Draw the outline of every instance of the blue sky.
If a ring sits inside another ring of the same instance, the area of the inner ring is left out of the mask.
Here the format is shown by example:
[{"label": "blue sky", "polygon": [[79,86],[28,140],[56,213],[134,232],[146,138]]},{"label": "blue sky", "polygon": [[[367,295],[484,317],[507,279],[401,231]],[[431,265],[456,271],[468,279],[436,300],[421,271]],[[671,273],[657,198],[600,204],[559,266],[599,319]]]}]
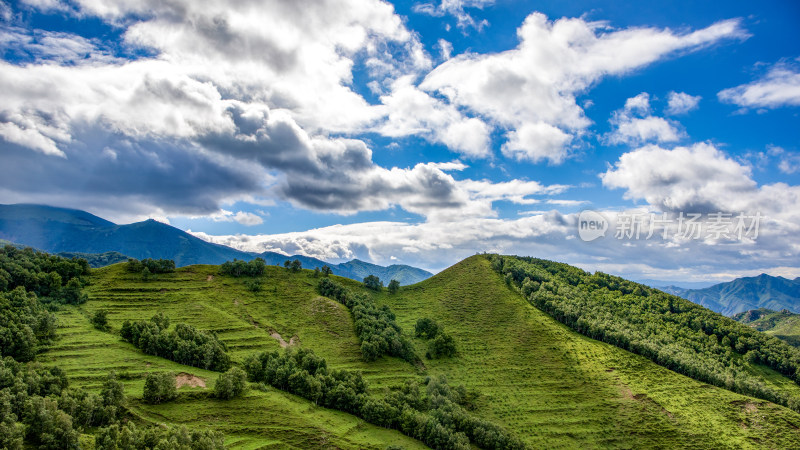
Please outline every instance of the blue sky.
[{"label": "blue sky", "polygon": [[[0,164],[13,169],[0,182],[2,203],[31,202],[84,209],[123,224],[153,216],[208,240],[247,250],[300,253],[335,261],[359,258],[382,264],[405,263],[437,271],[475,252],[488,251],[539,256],[638,279],[712,281],[764,272],[791,277],[800,276],[800,139],[800,35],[800,4],[791,1],[647,2],[459,0],[404,2],[342,0],[299,5],[294,2],[24,0],[0,3],[0,92]],[[615,239],[621,216],[633,212],[677,218],[682,213],[699,213],[707,226],[710,213],[762,215],[759,235],[747,238],[657,239]],[[579,212],[599,210],[609,222],[610,234],[591,243],[578,239]]]}]

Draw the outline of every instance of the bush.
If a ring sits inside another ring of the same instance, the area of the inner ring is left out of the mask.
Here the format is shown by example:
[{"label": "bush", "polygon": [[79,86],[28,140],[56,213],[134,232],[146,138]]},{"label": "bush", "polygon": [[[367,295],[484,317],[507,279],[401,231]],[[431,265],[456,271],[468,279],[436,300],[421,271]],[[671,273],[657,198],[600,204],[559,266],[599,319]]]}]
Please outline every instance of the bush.
[{"label": "bush", "polygon": [[109,328],[108,321],[107,317],[108,311],[104,309],[102,309],[95,312],[92,316],[90,320],[93,326],[97,329],[103,331],[107,331]]},{"label": "bush", "polygon": [[169,372],[163,372],[161,373],[152,373],[147,375],[143,391],[143,399],[146,403],[153,404],[159,404],[173,399],[177,397],[177,391],[175,375]]},{"label": "bush", "polygon": [[229,370],[218,377],[214,387],[214,392],[216,397],[221,399],[228,400],[243,395],[247,390],[247,373],[243,370],[237,367],[234,367]]},{"label": "bush", "polygon": [[246,288],[252,292],[256,293],[261,291],[262,289],[262,284],[260,280],[254,279],[252,280],[247,280],[244,284]]},{"label": "bush", "polygon": [[457,349],[453,338],[441,331],[429,344],[426,356],[431,359],[446,357],[452,357],[456,355]]},{"label": "bush", "polygon": [[431,339],[436,337],[440,330],[439,326],[434,320],[427,318],[418,319],[415,325],[415,336],[425,339]]}]

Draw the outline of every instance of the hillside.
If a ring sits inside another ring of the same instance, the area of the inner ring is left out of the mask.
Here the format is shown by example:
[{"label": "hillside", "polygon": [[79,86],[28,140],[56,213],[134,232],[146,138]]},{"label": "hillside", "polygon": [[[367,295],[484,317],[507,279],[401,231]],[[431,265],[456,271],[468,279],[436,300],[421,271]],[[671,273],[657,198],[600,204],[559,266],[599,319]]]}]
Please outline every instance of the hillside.
[{"label": "hillside", "polygon": [[[0,238],[5,240],[51,253],[78,255],[87,259],[94,268],[123,255],[134,258],[173,259],[178,267],[196,264],[219,264],[233,259],[250,260],[261,256],[269,265],[282,264],[288,259],[298,259],[307,268],[330,266],[334,274],[359,280],[370,274],[378,276],[383,280],[397,279],[402,284],[412,284],[432,276],[429,272],[409,266],[397,265],[385,267],[354,260],[348,263],[332,264],[318,259],[300,255],[288,256],[274,252],[254,253],[241,251],[225,246],[207,242],[172,226],[151,220],[124,225],[118,225],[83,211],[46,206],[21,204],[17,205],[0,205]],[[107,255],[110,251],[120,255]]]},{"label": "hillside", "polygon": [[738,278],[730,282],[722,283],[701,289],[687,289],[671,286],[659,288],[664,291],[684,298],[727,316],[731,316],[745,311],[766,308],[776,311],[784,309],[800,313],[800,279],[791,280],[781,277],[775,277],[765,274],[759,276]]},{"label": "hillside", "polygon": [[794,346],[800,347],[800,314],[793,313],[787,310],[775,311],[763,308],[756,310],[752,310],[734,315],[733,319],[766,333],[784,340]]},{"label": "hillside", "polygon": [[[417,449],[421,444],[394,431],[374,426],[347,414],[330,410],[271,387],[264,392],[253,389],[243,398],[226,402],[209,398],[204,388],[181,388],[178,400],[155,406],[140,402],[144,375],[155,370],[190,374],[212,386],[218,374],[144,354],[114,334],[125,320],[145,320],[161,310],[172,320],[216,332],[236,362],[255,352],[280,348],[281,342],[313,350],[333,368],[363,371],[373,397],[408,380],[420,380],[427,376],[446,375],[452,385],[464,384],[471,400],[470,413],[514,432],[533,448],[616,447],[796,447],[800,441],[800,415],[786,408],[705,384],[658,366],[647,359],[571,331],[530,304],[494,271],[486,257],[474,256],[421,283],[401,289],[397,294],[364,292],[359,283],[338,277],[338,282],[369,295],[392,309],[404,334],[412,337],[416,320],[425,317],[438,321],[455,340],[459,351],[457,357],[424,361],[423,369],[396,358],[383,357],[373,362],[364,362],[350,312],[342,305],[318,295],[311,271],[292,272],[282,268],[268,266],[259,293],[247,289],[245,280],[220,275],[216,266],[189,266],[146,282],[120,265],[93,270],[87,291],[91,300],[80,306],[66,306],[59,312],[60,340],[38,359],[46,364],[62,366],[76,385],[96,390],[110,367],[121,373],[132,411],[144,422],[182,424],[223,431],[231,448],[289,447],[300,448],[385,448],[388,444]],[[91,327],[89,317],[100,309],[108,309],[111,334]],[[772,374],[765,382],[788,389],[798,389],[792,382]],[[425,354],[426,341],[412,338],[418,354]]]}]

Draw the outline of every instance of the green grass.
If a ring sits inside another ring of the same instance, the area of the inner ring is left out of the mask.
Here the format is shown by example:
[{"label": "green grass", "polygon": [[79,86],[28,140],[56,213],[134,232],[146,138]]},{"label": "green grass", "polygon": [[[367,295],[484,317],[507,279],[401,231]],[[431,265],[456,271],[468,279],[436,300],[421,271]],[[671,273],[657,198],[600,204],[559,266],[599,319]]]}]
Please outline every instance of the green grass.
[{"label": "green grass", "polygon": [[[162,310],[170,319],[217,332],[236,362],[255,352],[280,348],[270,332],[278,332],[287,342],[295,335],[300,345],[327,359],[329,367],[362,371],[375,394],[406,379],[445,373],[452,384],[463,384],[476,396],[473,413],[513,431],[534,448],[616,447],[791,448],[800,446],[800,415],[782,407],[703,384],[620,349],[576,334],[527,303],[519,294],[509,289],[484,257],[474,256],[422,283],[403,288],[396,294],[373,294],[379,304],[389,304],[407,335],[411,336],[416,319],[427,316],[438,321],[456,339],[460,353],[453,359],[425,360],[426,373],[398,358],[382,358],[369,364],[362,360],[350,313],[339,303],[318,296],[310,271],[293,272],[269,266],[261,292],[253,293],[244,288],[244,280],[217,275],[217,266],[191,266],[144,283],[138,275],[126,273],[120,264],[92,271],[88,304],[65,308],[59,315],[61,338],[39,360],[65,368],[74,384],[97,390],[108,370],[126,374],[125,385],[132,411],[144,421],[210,427],[225,432],[228,444],[235,448],[384,448],[391,443],[414,449],[423,445],[394,431],[372,426],[349,414],[320,408],[300,398],[271,388],[266,392],[252,390],[245,398],[222,402],[207,395],[217,374],[145,355],[113,334],[124,320],[143,320]],[[182,388],[179,400],[159,406],[143,405],[139,400],[147,371],[187,372],[205,379],[209,389]],[[108,310],[112,334],[92,329],[88,317],[100,308]],[[798,388],[791,381],[765,369],[762,375],[789,389]],[[339,282],[358,290],[361,283],[337,277]],[[426,341],[414,339],[419,355],[425,354]]]}]

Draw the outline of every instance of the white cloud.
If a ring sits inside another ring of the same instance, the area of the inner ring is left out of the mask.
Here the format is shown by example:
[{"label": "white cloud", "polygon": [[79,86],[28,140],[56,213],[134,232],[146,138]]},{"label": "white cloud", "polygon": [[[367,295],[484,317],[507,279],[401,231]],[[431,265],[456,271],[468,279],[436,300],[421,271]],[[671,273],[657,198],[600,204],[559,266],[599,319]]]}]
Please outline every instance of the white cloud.
[{"label": "white cloud", "polygon": [[682,92],[680,93],[672,91],[668,94],[668,105],[665,112],[670,115],[676,115],[685,114],[697,108],[701,97],[699,96],[693,96]]},{"label": "white cloud", "polygon": [[676,124],[663,118],[650,115],[651,110],[648,93],[642,93],[634,97],[627,99],[623,109],[615,111],[609,121],[614,128],[604,139],[607,143],[617,144],[639,145],[646,142],[655,142],[662,143],[679,141],[683,135]]},{"label": "white cloud", "polygon": [[525,160],[536,162],[547,160],[555,164],[561,163],[567,156],[567,145],[574,137],[556,127],[543,122],[524,124],[508,133],[508,141],[502,145],[501,150],[504,155],[519,161]]},{"label": "white cloud", "polygon": [[[508,150],[516,157],[528,153],[536,160],[562,161],[568,151],[568,147],[591,123],[576,102],[576,95],[585,91],[604,76],[624,74],[681,51],[693,51],[726,39],[747,37],[738,20],[726,20],[694,32],[676,33],[669,29],[637,28],[609,31],[605,24],[577,19],[561,19],[551,22],[541,13],[529,15],[518,31],[520,43],[516,49],[494,54],[461,54],[443,63],[428,74],[420,85],[421,90],[440,93],[455,105],[487,119],[507,130]],[[544,125],[559,129],[561,135],[549,129],[548,139],[533,139],[544,144],[530,151],[524,135],[543,135]],[[538,133],[522,130],[523,126],[536,123]]]},{"label": "white cloud", "polygon": [[495,4],[495,0],[441,0],[439,4],[429,3],[418,3],[413,6],[412,10],[417,13],[429,15],[435,17],[442,17],[445,15],[453,15],[457,20],[457,26],[465,31],[469,28],[473,28],[479,31],[489,24],[487,20],[477,20],[465,10],[468,8],[479,9]]},{"label": "white cloud", "polygon": [[650,104],[650,97],[648,93],[644,92],[632,97],[627,99],[624,106],[624,110],[631,112],[635,112],[643,114],[649,114],[651,109]]},{"label": "white cloud", "polygon": [[411,83],[411,77],[402,77],[393,84],[391,94],[381,97],[382,102],[388,109],[388,120],[379,128],[379,132],[385,136],[396,137],[419,135],[425,137],[431,141],[441,143],[465,156],[473,158],[486,157],[490,155],[490,128],[481,119],[464,117],[456,108],[437,99],[422,91]]},{"label": "white cloud", "polygon": [[437,44],[440,50],[440,55],[443,60],[449,60],[453,51],[453,47],[451,43],[443,39],[439,39]]},{"label": "white cloud", "polygon": [[795,67],[785,64],[777,64],[770,69],[765,76],[754,82],[723,90],[718,93],[718,97],[722,102],[732,103],[745,108],[776,108],[784,106],[800,106],[800,74]]},{"label": "white cloud", "polygon": [[[216,213],[208,215],[208,218],[216,222],[234,222],[234,221],[246,226],[253,226],[263,224],[263,219],[259,216],[253,213],[243,211],[239,211],[235,213],[231,211],[221,209]],[[192,218],[198,218],[197,216]]]},{"label": "white cloud", "polygon": [[621,115],[612,119],[612,124],[616,125],[616,129],[609,137],[609,142],[617,144],[623,143],[635,145],[650,141],[662,143],[667,142],[675,142],[680,139],[681,134],[674,125],[665,119],[660,117],[649,116],[642,118],[632,117],[625,115]]},{"label": "white cloud", "polygon": [[782,183],[759,185],[753,180],[750,167],[735,161],[711,144],[701,143],[686,147],[679,147],[669,150],[652,145],[643,147],[622,155],[614,167],[601,175],[603,185],[609,188],[625,189],[625,199],[642,199],[657,210],[671,212],[687,212],[760,213],[770,219],[781,232],[800,231],[800,186],[793,186]]}]

